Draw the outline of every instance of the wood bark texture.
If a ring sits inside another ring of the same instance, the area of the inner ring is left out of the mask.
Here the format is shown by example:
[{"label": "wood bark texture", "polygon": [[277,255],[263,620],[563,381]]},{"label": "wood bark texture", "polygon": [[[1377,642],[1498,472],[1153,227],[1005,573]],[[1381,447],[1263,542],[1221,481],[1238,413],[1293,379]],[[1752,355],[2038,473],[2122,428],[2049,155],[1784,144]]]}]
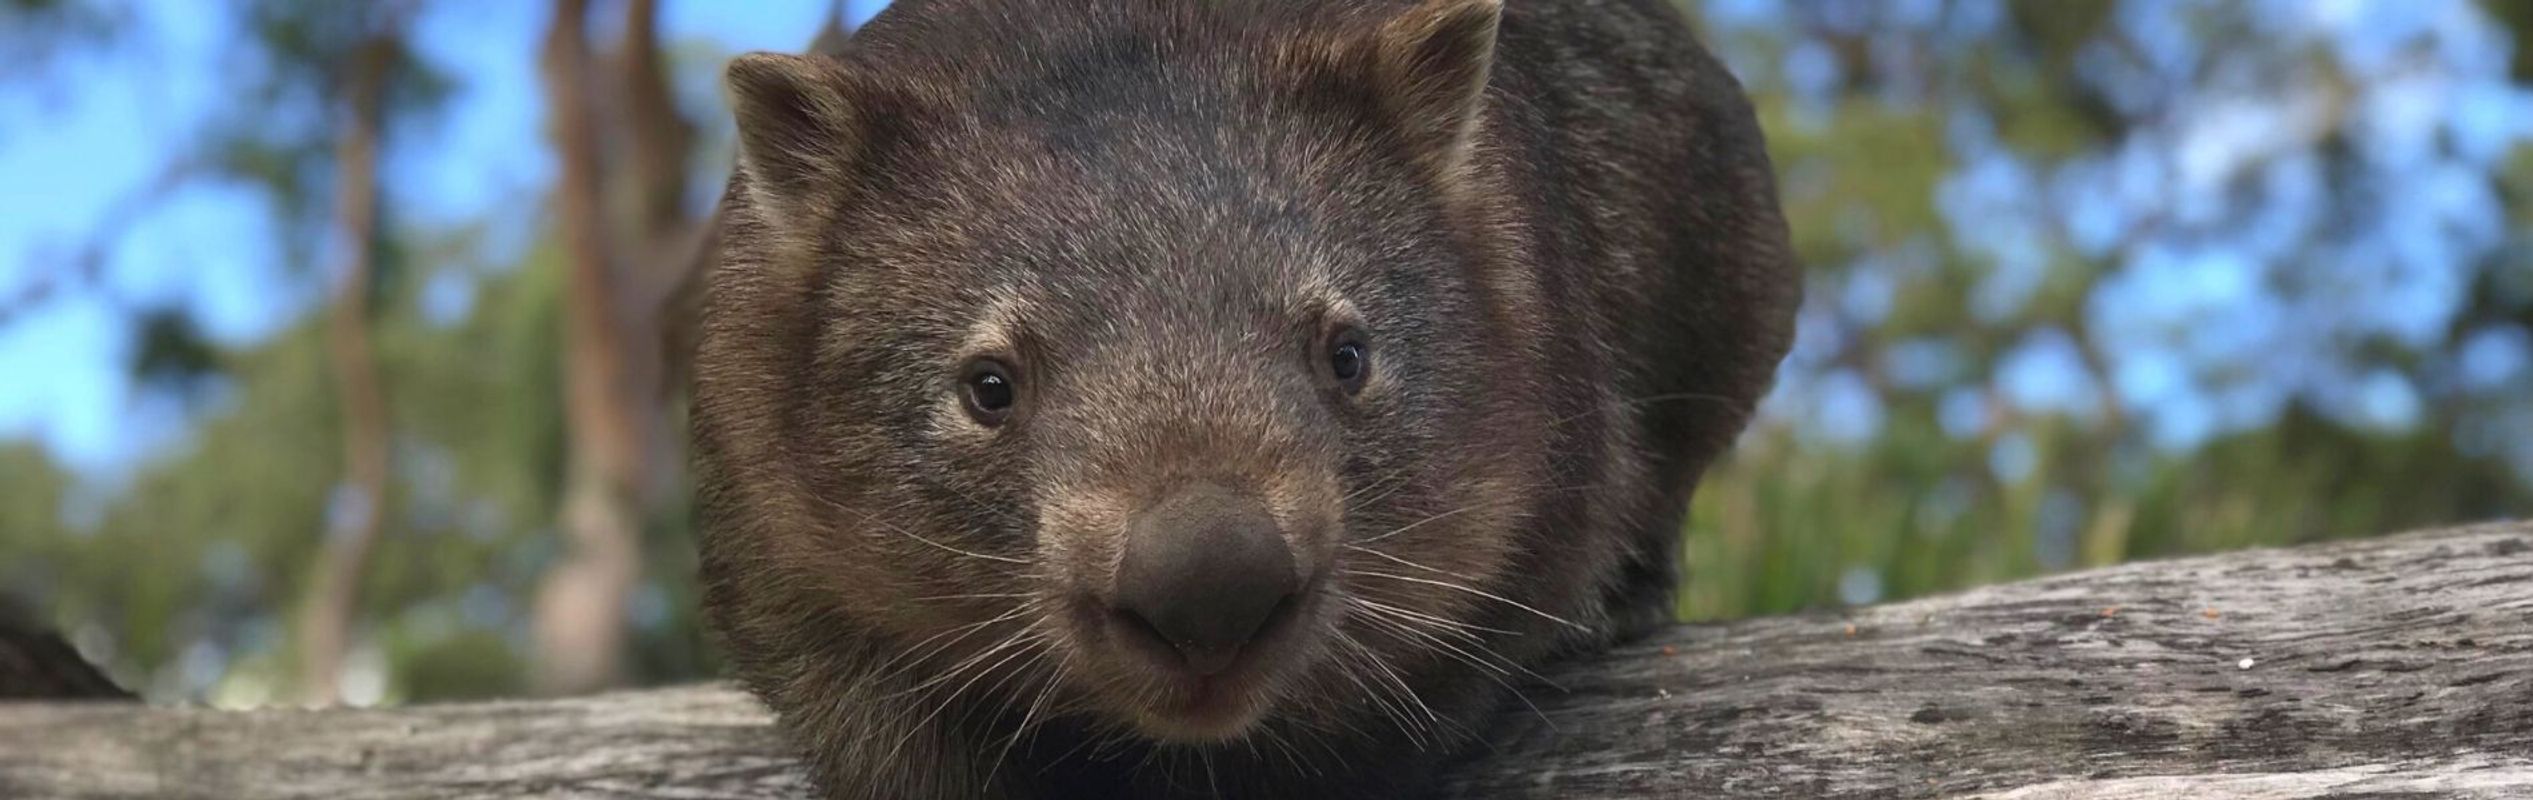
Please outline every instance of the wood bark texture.
[{"label": "wood bark texture", "polygon": [[[2516,522],[2370,540],[2128,565],[1841,613],[1676,627],[1647,640],[1561,665],[1527,692],[1539,713],[1513,703],[1488,746],[1450,774],[1444,796],[1475,798],[2171,798],[2533,798],[2533,526]],[[564,699],[367,710],[228,712],[102,704],[0,705],[0,798],[787,798],[804,796],[805,782],[763,709],[733,689],[709,685]]]}]

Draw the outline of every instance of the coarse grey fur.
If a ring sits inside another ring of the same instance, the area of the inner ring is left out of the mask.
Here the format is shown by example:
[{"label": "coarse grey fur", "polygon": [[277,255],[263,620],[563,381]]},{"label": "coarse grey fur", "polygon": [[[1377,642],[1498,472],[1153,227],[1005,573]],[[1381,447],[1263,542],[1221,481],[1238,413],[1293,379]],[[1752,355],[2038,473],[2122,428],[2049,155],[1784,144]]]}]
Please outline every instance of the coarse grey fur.
[{"label": "coarse grey fur", "polygon": [[[694,370],[707,606],[741,678],[776,710],[831,796],[860,798],[1223,797],[1393,798],[1414,795],[1541,661],[1627,635],[1668,617],[1680,518],[1698,474],[1741,430],[1789,343],[1798,284],[1759,129],[1737,85],[1663,0],[1222,0],[899,0],[831,58],[750,55],[729,69],[742,135]],[[1113,599],[1123,531],[1143,508],[1198,482],[1262,502],[1313,583],[1287,635],[1248,650],[1230,674],[1196,682],[1124,656],[1098,616]],[[1020,401],[998,427],[962,411],[959,381],[977,357],[1011,365]],[[1370,341],[1371,370],[1358,395],[1333,385],[1321,361],[1333,331],[1353,328]]]}]

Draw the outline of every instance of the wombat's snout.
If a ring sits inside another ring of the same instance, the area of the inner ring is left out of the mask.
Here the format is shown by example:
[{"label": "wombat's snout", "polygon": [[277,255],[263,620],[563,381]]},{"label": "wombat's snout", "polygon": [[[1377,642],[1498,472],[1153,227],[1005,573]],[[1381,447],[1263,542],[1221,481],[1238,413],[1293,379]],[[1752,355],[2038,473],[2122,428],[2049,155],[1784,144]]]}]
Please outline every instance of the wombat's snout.
[{"label": "wombat's snout", "polygon": [[1208,676],[1226,671],[1252,645],[1274,629],[1283,618],[1291,616],[1306,583],[1271,511],[1258,499],[1209,483],[1197,483],[1162,498],[1128,522],[1109,618],[1111,633],[1126,647],[1166,666]]}]

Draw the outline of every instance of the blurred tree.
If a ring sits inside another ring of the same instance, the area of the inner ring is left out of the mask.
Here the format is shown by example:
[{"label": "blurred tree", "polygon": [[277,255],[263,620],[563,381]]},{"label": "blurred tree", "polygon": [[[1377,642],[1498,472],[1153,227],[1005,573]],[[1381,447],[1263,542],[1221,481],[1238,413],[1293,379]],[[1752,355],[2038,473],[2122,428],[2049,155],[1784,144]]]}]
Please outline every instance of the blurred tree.
[{"label": "blurred tree", "polygon": [[[571,448],[560,520],[568,548],[540,590],[537,603],[538,685],[545,692],[577,693],[613,685],[625,678],[627,603],[640,575],[642,522],[680,480],[682,457],[666,410],[676,388],[669,382],[672,298],[696,264],[702,222],[689,205],[687,180],[695,135],[672,101],[658,40],[656,0],[627,0],[622,39],[612,54],[594,54],[587,40],[589,4],[583,0],[556,0],[542,55],[553,140],[563,170],[556,184],[557,212],[566,254],[564,389]],[[613,175],[630,179],[617,187],[604,180]]]},{"label": "blurred tree", "polygon": [[[237,183],[256,190],[271,203],[287,262],[296,274],[330,287],[323,360],[328,364],[344,462],[333,476],[309,475],[306,485],[329,487],[327,525],[276,525],[270,536],[306,531],[304,550],[322,556],[273,558],[266,565],[310,564],[298,608],[298,676],[304,701],[333,702],[368,558],[383,527],[389,484],[390,435],[370,331],[383,270],[397,265],[390,242],[381,237],[377,163],[387,127],[427,116],[445,94],[437,75],[419,67],[397,31],[412,11],[409,3],[342,4],[296,0],[240,0],[227,7],[244,33],[229,56],[242,66],[231,85],[252,103],[220,103],[201,127],[193,145],[170,159],[160,176],[114,206],[62,269],[36,275],[18,299],[35,303],[63,288],[109,285],[100,279],[105,254],[161,200],[200,183]],[[230,357],[208,341],[180,307],[154,307],[133,314],[136,343],[132,366],[144,391],[196,406],[196,400],[225,391]],[[22,4],[6,11],[89,37],[79,20],[125,20],[127,9],[102,2]],[[111,529],[124,515],[110,509],[99,525]],[[321,254],[333,262],[327,269],[314,266]],[[255,496],[243,486],[232,501]],[[101,42],[115,27],[92,35]]]},{"label": "blurred tree", "polygon": [[327,316],[328,350],[341,417],[345,472],[331,503],[329,525],[298,626],[302,698],[308,704],[325,705],[339,701],[339,679],[362,577],[384,522],[382,506],[389,482],[389,421],[371,335],[374,272],[373,255],[377,249],[378,163],[385,85],[402,51],[400,31],[408,13],[402,3],[384,2],[356,7],[358,33],[341,75],[335,181],[337,270],[334,293]]},{"label": "blurred tree", "polygon": [[[2532,510],[2533,449],[2532,440],[2520,360],[2526,294],[2498,290],[2525,266],[2494,220],[2498,209],[2525,207],[2491,191],[2524,138],[2499,109],[2525,101],[2503,70],[2505,48],[2470,5],[2097,2],[2056,3],[1707,3],[1707,23],[1756,95],[1770,130],[1801,255],[1815,271],[1800,338],[1768,417],[1704,491],[1691,526],[1686,614],[1728,616],[1928,592],[2063,567],[2178,552],[2346,535]],[[2476,361],[2487,374],[2477,388],[2459,377]]]},{"label": "blurred tree", "polygon": [[129,22],[129,10],[111,0],[0,0],[0,43],[0,69],[0,79],[23,79],[48,69],[67,52],[90,49],[112,40],[115,29]]},{"label": "blurred tree", "polygon": [[[1763,420],[1703,487],[1689,523],[1683,614],[1711,618],[1877,600],[2128,558],[2366,533],[2533,509],[2533,101],[2522,4],[2112,0],[1904,2],[1707,0],[1694,7],[1764,115],[1801,257],[1814,272],[1797,351]],[[216,65],[218,93],[172,151],[73,248],[35,250],[0,293],[0,336],[19,309],[100,296],[129,324],[136,411],[172,404],[186,424],[122,472],[74,475],[36,446],[0,444],[0,588],[44,602],[81,649],[154,698],[251,704],[318,696],[393,703],[694,678],[714,668],[694,610],[690,524],[680,483],[680,354],[729,132],[709,99],[724,53],[712,42],[662,43],[657,1],[559,2],[532,12],[544,107],[555,170],[471,219],[401,216],[432,188],[396,165],[429,154],[453,86],[431,37],[475,37],[487,4],[432,0],[385,28],[377,4],[276,0],[160,7],[102,0],[0,0],[0,81],[74,74],[45,65],[131,53],[125,21],[188,8],[230,38]],[[127,291],[114,246],[159,206],[209,187],[263,204],[295,317],[248,341],[208,339],[186,303]],[[375,108],[354,114],[361,50],[384,30],[401,53],[379,73]],[[317,597],[338,598],[344,613],[312,622]],[[36,53],[12,45],[75,29]]]}]

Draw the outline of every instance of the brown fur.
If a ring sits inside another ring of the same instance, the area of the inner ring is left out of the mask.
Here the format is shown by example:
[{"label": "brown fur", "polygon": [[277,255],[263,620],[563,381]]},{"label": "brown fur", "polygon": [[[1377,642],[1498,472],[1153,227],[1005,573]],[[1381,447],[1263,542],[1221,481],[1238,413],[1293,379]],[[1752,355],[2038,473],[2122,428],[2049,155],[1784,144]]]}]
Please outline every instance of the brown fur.
[{"label": "brown fur", "polygon": [[[835,798],[1243,797],[1408,797],[1545,659],[1640,629],[1668,616],[1679,522],[1696,476],[1739,432],[1788,344],[1797,286],[1763,143],[1739,86],[1693,40],[1665,0],[938,0],[899,0],[831,59],[750,55],[729,71],[743,136],[697,360],[695,428],[704,483],[706,601],[741,677],[775,709]],[[1295,556],[1322,577],[1291,632],[1238,668],[1248,722],[1226,736],[1156,714],[1191,690],[1122,657],[1086,616],[1107,599],[1126,519],[1162,493],[1201,479],[1264,499]],[[1014,364],[1021,401],[1009,422],[988,429],[961,412],[957,371],[979,353]],[[1346,397],[1313,371],[1322,336],[1350,322],[1372,338],[1373,373],[1359,395]]]}]

